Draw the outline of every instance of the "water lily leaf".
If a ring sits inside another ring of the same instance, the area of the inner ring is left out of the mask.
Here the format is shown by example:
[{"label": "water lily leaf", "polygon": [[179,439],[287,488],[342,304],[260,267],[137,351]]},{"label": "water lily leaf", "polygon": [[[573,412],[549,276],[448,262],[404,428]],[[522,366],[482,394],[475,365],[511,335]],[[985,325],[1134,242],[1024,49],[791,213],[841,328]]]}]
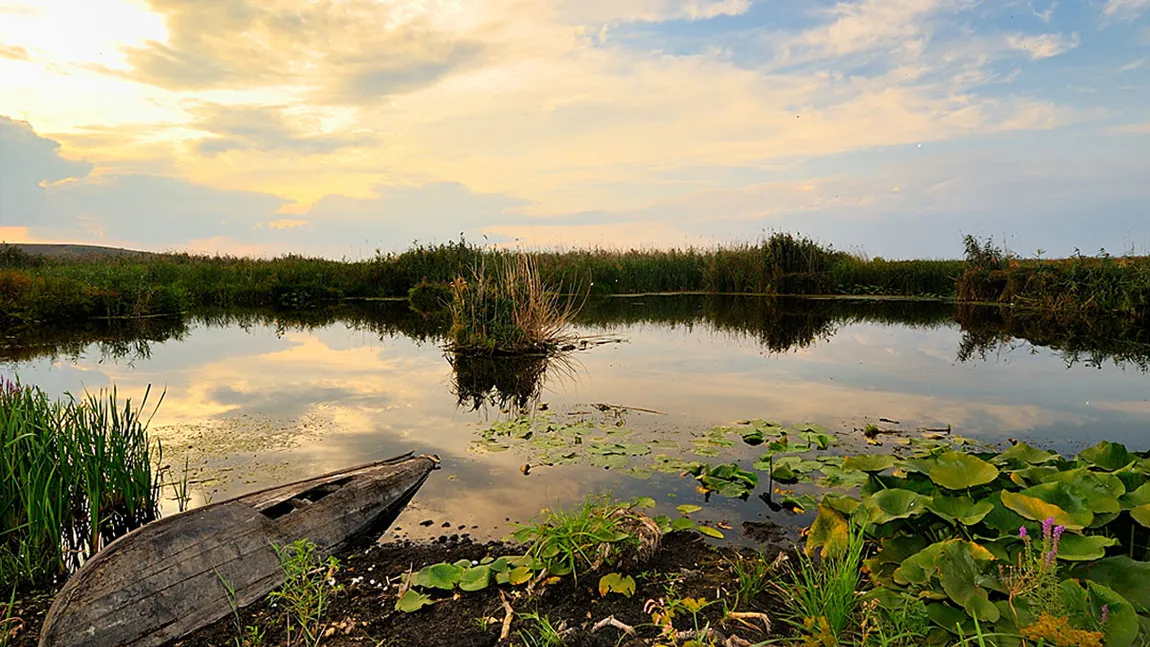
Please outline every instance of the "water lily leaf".
[{"label": "water lily leaf", "polygon": [[681,451],[681,446],[678,441],[672,440],[660,439],[658,440],[654,440],[648,443],[649,446],[655,449]]},{"label": "water lily leaf", "polygon": [[825,450],[838,440],[834,435],[829,434],[824,431],[805,430],[799,432],[799,436],[808,444],[812,447],[821,450]]},{"label": "water lily leaf", "polygon": [[1143,526],[1150,527],[1150,504],[1145,504],[1131,509],[1130,512],[1132,518],[1137,522]]},{"label": "water lily leaf", "polygon": [[943,545],[941,541],[927,546],[904,560],[894,575],[896,581],[902,584],[911,583],[922,585],[926,585],[938,571],[936,561]]},{"label": "water lily leaf", "polygon": [[633,507],[644,508],[653,508],[656,504],[655,500],[651,497],[643,496],[635,499],[633,503]]},{"label": "water lily leaf", "polygon": [[621,469],[627,467],[629,459],[626,455],[620,454],[610,454],[608,455],[594,455],[589,458],[589,462],[592,466],[613,469]]},{"label": "water lily leaf", "polygon": [[627,450],[626,446],[616,443],[592,443],[587,450],[589,454],[604,455],[627,455]]},{"label": "water lily leaf", "polygon": [[1010,480],[1023,489],[1043,482],[1048,478],[1059,473],[1059,468],[1055,466],[1044,465],[1025,468],[1016,470],[1010,473]]},{"label": "water lily leaf", "polygon": [[470,592],[484,589],[488,587],[490,581],[491,571],[490,567],[485,565],[478,565],[470,568],[464,571],[460,579],[459,586],[461,590]]},{"label": "water lily leaf", "polygon": [[451,591],[459,581],[463,573],[463,569],[453,564],[440,563],[423,568],[412,577],[412,584],[424,588],[437,588]]},{"label": "water lily leaf", "polygon": [[817,502],[810,494],[786,495],[780,500],[779,505],[790,510],[792,513],[800,514],[809,509],[816,507]]},{"label": "water lily leaf", "polygon": [[709,526],[703,525],[698,525],[696,528],[699,532],[707,536],[718,539],[723,539],[724,537],[723,533],[717,529]]},{"label": "water lily leaf", "polygon": [[1020,442],[994,457],[991,462],[1000,465],[1015,465],[1020,467],[1024,465],[1038,465],[1058,458],[1057,454],[1035,448],[1024,442]]},{"label": "water lily leaf", "polygon": [[1070,533],[1064,533],[1060,540],[1057,558],[1069,561],[1090,561],[1104,558],[1106,553],[1105,549],[1118,544],[1118,540],[1098,535],[1082,535]]},{"label": "water lily leaf", "polygon": [[862,502],[852,497],[838,494],[829,493],[823,496],[822,504],[830,508],[846,515],[852,515]]},{"label": "water lily leaf", "polygon": [[702,507],[694,504],[682,504],[676,507],[676,508],[680,513],[685,514],[689,514],[697,512],[702,510]]},{"label": "water lily leaf", "polygon": [[[514,586],[517,585],[523,584],[530,580],[532,576],[532,570],[525,566],[522,566],[514,568],[508,572],[508,583]],[[555,574],[559,574],[556,569],[554,570]]]},{"label": "water lily leaf", "polygon": [[982,519],[984,524],[1004,535],[1016,536],[1020,526],[1027,525],[1027,520],[1003,504],[1001,500],[1001,492],[994,492],[984,499],[992,504],[995,508]]},{"label": "water lily leaf", "polygon": [[878,492],[864,499],[863,503],[854,514],[863,516],[868,523],[879,524],[884,524],[894,520],[912,517],[923,514],[927,509],[926,505],[930,498],[908,490],[898,489],[891,489]]},{"label": "water lily leaf", "polygon": [[895,457],[891,455],[879,454],[868,454],[866,455],[852,456],[845,459],[842,466],[843,470],[854,470],[866,472],[879,472],[893,467],[896,461]]},{"label": "water lily leaf", "polygon": [[1024,517],[1036,521],[1042,521],[1053,516],[1056,524],[1064,525],[1070,530],[1079,530],[1091,524],[1094,516],[1084,495],[1071,486],[1063,482],[1054,482],[1032,487],[1017,493],[1003,491],[1000,496],[1003,504]]},{"label": "water lily leaf", "polygon": [[1096,445],[1080,452],[1075,456],[1079,461],[1110,471],[1115,471],[1131,463],[1135,458],[1124,445],[1107,441],[1101,441]]},{"label": "water lily leaf", "polygon": [[841,555],[846,549],[849,539],[849,529],[847,520],[835,510],[820,503],[816,517],[809,530],[804,550],[807,556],[811,557],[818,548],[822,547],[822,556],[826,558]]},{"label": "water lily leaf", "polygon": [[1146,483],[1120,497],[1119,501],[1124,509],[1129,509],[1143,505],[1150,504],[1150,483]]},{"label": "water lily leaf", "polygon": [[994,504],[984,499],[976,502],[968,496],[952,497],[939,494],[935,496],[926,502],[926,507],[935,514],[952,523],[960,523],[964,525],[973,525],[978,523],[988,514],[994,510]]},{"label": "water lily leaf", "polygon": [[926,605],[927,614],[931,621],[953,634],[959,634],[961,626],[963,632],[966,632],[965,624],[969,622],[967,613],[963,610],[942,602],[935,602]]},{"label": "water lily leaf", "polygon": [[911,459],[906,461],[906,465],[924,473],[936,484],[949,490],[961,490],[992,482],[1000,473],[995,466],[973,455],[956,451],[946,451],[934,459]]},{"label": "water lily leaf", "polygon": [[1069,616],[1073,620],[1077,620],[1076,624],[1096,624],[1101,614],[1101,607],[1106,606],[1109,610],[1109,618],[1101,628],[1106,646],[1127,647],[1133,643],[1139,632],[1138,616],[1130,602],[1110,588],[1093,581],[1064,580],[1059,587],[1060,598],[1065,605]]},{"label": "water lily leaf", "polygon": [[998,608],[990,602],[987,587],[993,587],[997,584],[995,558],[989,551],[975,543],[959,539],[944,541],[936,561],[942,586],[948,597],[966,610],[968,614],[982,621],[995,622],[1001,617]]},{"label": "water lily leaf", "polygon": [[817,482],[820,487],[830,488],[841,487],[850,488],[859,487],[866,483],[867,479],[867,472],[852,470],[847,470],[842,467],[824,464],[820,469],[824,476]]},{"label": "water lily leaf", "polygon": [[697,526],[694,521],[685,517],[681,517],[671,521],[670,526],[672,530],[688,530],[693,529]]},{"label": "water lily leaf", "polygon": [[1121,509],[1118,497],[1125,493],[1125,488],[1121,481],[1112,475],[1103,473],[1095,473],[1084,467],[1058,473],[1045,479],[1046,483],[1063,482],[1073,487],[1075,491],[1085,494],[1089,506],[1094,513],[1118,513]]},{"label": "water lily leaf", "polygon": [[396,602],[395,609],[402,612],[411,613],[420,609],[433,603],[432,599],[428,596],[409,588]]},{"label": "water lily leaf", "polygon": [[1150,611],[1150,586],[1146,586],[1146,582],[1150,580],[1150,562],[1138,561],[1124,555],[1100,559],[1096,561],[1077,565],[1070,572],[1071,577],[1094,581],[1106,586],[1121,595],[1143,613]]},{"label": "water lily leaf", "polygon": [[621,594],[629,598],[635,593],[636,586],[635,581],[631,576],[623,575],[616,573],[610,573],[600,577],[598,588],[601,597],[605,597],[608,593],[612,592]]}]

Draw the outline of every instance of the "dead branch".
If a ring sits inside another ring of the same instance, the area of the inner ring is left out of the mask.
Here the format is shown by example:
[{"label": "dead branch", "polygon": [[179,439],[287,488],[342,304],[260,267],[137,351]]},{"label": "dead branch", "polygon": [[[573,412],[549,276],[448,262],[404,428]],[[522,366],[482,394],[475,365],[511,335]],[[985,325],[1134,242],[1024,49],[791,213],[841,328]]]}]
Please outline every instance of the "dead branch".
[{"label": "dead branch", "polygon": [[512,621],[514,615],[514,611],[507,598],[504,592],[501,589],[500,594],[504,610],[505,610],[505,617],[503,621],[501,633],[500,637],[500,641],[505,641],[509,639]]},{"label": "dead branch", "polygon": [[740,621],[740,623],[760,631],[758,626],[751,622],[751,620],[759,620],[763,626],[762,632],[768,634],[771,632],[772,625],[771,621],[767,615],[759,612],[729,612],[725,619],[731,619]]},{"label": "dead branch", "polygon": [[635,635],[635,629],[631,626],[624,623],[618,620],[612,615],[605,618],[597,623],[592,627],[591,632],[594,633],[608,626],[611,626],[629,635]]}]

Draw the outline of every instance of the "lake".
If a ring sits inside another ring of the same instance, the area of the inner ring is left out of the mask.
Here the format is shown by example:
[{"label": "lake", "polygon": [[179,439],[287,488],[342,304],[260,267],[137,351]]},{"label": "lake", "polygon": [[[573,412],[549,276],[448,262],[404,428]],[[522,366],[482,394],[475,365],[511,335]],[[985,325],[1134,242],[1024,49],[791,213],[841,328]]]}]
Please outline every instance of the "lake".
[{"label": "lake", "polygon": [[[840,453],[867,449],[864,427],[875,424],[884,450],[925,435],[1000,443],[1013,439],[1069,453],[1106,438],[1140,451],[1150,446],[1150,379],[1146,369],[1147,346],[1141,338],[1086,340],[1012,326],[998,309],[956,311],[952,304],[902,301],[783,300],[658,295],[594,300],[581,312],[576,331],[594,341],[556,360],[450,362],[438,342],[446,322],[411,311],[406,302],[351,303],[307,313],[205,312],[178,319],[92,322],[72,330],[30,330],[7,334],[0,347],[0,372],[55,394],[112,387],[137,402],[151,385],[151,403],[164,398],[149,428],[164,447],[163,462],[189,474],[190,506],[408,451],[438,453],[443,463],[390,530],[388,537],[428,538],[465,532],[477,539],[500,538],[544,507],[575,502],[590,493],[608,491],[617,497],[651,496],[658,512],[674,515],[678,504],[698,504],[704,508],[692,517],[725,527],[728,538],[742,542],[771,531],[789,534],[812,517],[779,505],[789,491],[814,492],[811,485],[777,486],[762,475],[758,490],[745,500],[699,493],[695,479],[681,474],[682,461],[735,462],[748,471],[764,449],[716,428],[754,419],[815,426],[841,439]],[[170,513],[178,507],[169,491],[163,506]]]}]

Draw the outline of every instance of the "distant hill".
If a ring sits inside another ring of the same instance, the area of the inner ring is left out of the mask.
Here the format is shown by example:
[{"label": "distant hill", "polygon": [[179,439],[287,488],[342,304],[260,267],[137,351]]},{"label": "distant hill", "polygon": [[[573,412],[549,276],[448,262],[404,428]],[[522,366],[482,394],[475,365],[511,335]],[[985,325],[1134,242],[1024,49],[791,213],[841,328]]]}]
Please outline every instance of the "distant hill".
[{"label": "distant hill", "polygon": [[95,259],[128,256],[150,256],[155,255],[150,252],[103,246],[75,244],[25,243],[11,243],[10,246],[21,250],[27,253],[51,258],[66,259]]}]

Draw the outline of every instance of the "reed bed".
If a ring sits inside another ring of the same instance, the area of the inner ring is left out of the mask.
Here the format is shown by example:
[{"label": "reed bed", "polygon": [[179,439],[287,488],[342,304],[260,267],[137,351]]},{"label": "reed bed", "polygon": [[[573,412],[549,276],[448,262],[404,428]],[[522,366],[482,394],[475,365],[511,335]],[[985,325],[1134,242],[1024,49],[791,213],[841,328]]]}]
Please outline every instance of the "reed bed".
[{"label": "reed bed", "polygon": [[67,572],[107,542],[158,516],[159,481],[154,472],[145,421],[141,416],[148,394],[138,408],[129,401],[120,404],[115,390],[52,402],[43,391],[0,378],[0,580],[16,585],[40,583]]}]

